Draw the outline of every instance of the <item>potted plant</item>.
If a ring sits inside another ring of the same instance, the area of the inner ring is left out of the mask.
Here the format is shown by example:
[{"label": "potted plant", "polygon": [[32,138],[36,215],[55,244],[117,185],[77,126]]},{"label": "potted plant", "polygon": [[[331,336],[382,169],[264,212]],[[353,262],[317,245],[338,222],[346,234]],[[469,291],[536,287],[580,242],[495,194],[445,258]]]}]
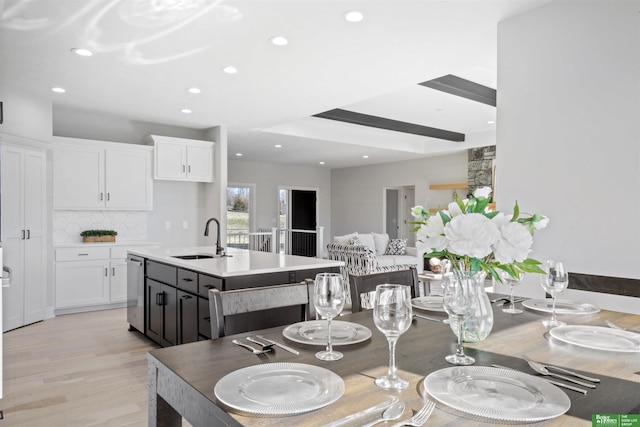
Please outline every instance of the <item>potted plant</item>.
[{"label": "potted plant", "polygon": [[86,230],[80,233],[83,239],[83,242],[115,242],[115,237],[116,239],[117,232],[113,230]]}]

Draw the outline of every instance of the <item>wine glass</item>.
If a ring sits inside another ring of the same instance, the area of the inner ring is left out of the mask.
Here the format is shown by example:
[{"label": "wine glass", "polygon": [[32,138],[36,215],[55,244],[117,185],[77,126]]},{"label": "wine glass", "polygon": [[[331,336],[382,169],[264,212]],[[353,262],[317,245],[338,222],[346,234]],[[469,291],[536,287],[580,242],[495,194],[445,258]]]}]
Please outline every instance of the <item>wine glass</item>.
[{"label": "wine glass", "polygon": [[445,285],[444,292],[444,308],[450,316],[454,317],[458,327],[458,335],[457,348],[455,353],[445,357],[446,362],[456,365],[470,365],[475,363],[475,359],[469,356],[465,355],[462,343],[463,331],[463,325],[466,317],[474,312],[476,301],[476,287],[473,279],[464,277],[458,278],[454,276],[448,278]]},{"label": "wine glass", "polygon": [[400,335],[407,331],[411,324],[412,319],[411,290],[409,286],[393,284],[382,284],[376,286],[373,311],[374,322],[376,326],[387,338],[389,345],[389,367],[387,375],[375,379],[376,386],[386,390],[392,389],[401,390],[408,388],[409,382],[398,377],[395,362],[395,351],[396,343]]},{"label": "wine glass", "polygon": [[546,260],[542,267],[545,273],[541,278],[541,283],[544,290],[552,296],[552,315],[551,319],[543,321],[543,325],[546,327],[564,326],[566,323],[556,320],[556,295],[565,290],[568,284],[568,275],[562,262],[550,260]]},{"label": "wine glass", "polygon": [[515,308],[514,301],[514,297],[513,290],[514,286],[520,283],[524,277],[524,273],[519,271],[515,271],[517,277],[512,276],[507,272],[503,270],[500,270],[500,274],[503,282],[510,286],[510,307],[501,309],[503,312],[513,314],[522,314],[523,310]]},{"label": "wine glass", "polygon": [[331,339],[331,320],[340,314],[345,304],[345,293],[342,276],[336,273],[321,273],[316,275],[314,286],[314,297],[313,301],[317,313],[327,319],[328,324],[327,329],[327,346],[325,350],[317,352],[315,356],[320,360],[331,361],[338,360],[344,357],[342,353],[333,350]]}]

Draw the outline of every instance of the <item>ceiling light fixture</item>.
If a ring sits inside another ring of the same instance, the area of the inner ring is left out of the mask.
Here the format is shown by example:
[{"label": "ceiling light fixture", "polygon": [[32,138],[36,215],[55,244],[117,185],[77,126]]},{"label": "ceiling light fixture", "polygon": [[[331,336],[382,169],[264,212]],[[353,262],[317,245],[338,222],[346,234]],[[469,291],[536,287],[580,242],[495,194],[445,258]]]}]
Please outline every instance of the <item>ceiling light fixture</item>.
[{"label": "ceiling light fixture", "polygon": [[494,124],[497,123],[493,120],[490,120],[486,123],[489,124]]},{"label": "ceiling light fixture", "polygon": [[238,157],[240,157],[244,154],[240,153],[237,153],[235,155]]},{"label": "ceiling light fixture", "polygon": [[282,145],[281,144],[277,144],[276,143],[275,148],[282,148]]},{"label": "ceiling light fixture", "polygon": [[82,48],[74,48],[70,50],[72,51],[72,52],[80,56],[88,57],[93,55],[93,54],[90,50]]},{"label": "ceiling light fixture", "polygon": [[324,165],[326,163],[324,161],[320,161],[319,163],[320,165]]},{"label": "ceiling light fixture", "polygon": [[197,94],[201,93],[201,90],[199,88],[195,87],[192,87],[187,89],[188,92],[193,94]]},{"label": "ceiling light fixture", "polygon": [[239,70],[235,67],[231,66],[227,66],[223,68],[223,71],[228,74],[236,74],[238,71]]},{"label": "ceiling light fixture", "polygon": [[360,22],[364,19],[364,15],[360,12],[355,10],[353,11],[348,12],[344,15],[344,19],[349,22],[354,23]]},{"label": "ceiling light fixture", "polygon": [[281,36],[276,36],[271,38],[271,43],[277,46],[284,46],[288,45],[288,41],[285,37]]},{"label": "ceiling light fixture", "polygon": [[370,157],[367,155],[363,155],[362,158],[367,159]]},{"label": "ceiling light fixture", "polygon": [[64,93],[67,91],[64,88],[60,87],[53,87],[52,86],[51,91],[58,93]]},{"label": "ceiling light fixture", "polygon": [[187,114],[191,114],[192,112],[192,110],[187,108],[184,108],[180,110],[182,113]]}]

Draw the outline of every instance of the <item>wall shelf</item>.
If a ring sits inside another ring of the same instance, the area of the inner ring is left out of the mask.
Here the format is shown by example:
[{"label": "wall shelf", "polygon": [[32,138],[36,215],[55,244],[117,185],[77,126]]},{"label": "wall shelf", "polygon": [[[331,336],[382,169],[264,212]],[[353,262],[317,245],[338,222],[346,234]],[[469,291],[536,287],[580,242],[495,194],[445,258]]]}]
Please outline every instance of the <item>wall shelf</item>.
[{"label": "wall shelf", "polygon": [[460,189],[467,189],[469,184],[465,183],[454,183],[452,184],[434,184],[429,186],[430,191],[431,190],[441,190]]}]

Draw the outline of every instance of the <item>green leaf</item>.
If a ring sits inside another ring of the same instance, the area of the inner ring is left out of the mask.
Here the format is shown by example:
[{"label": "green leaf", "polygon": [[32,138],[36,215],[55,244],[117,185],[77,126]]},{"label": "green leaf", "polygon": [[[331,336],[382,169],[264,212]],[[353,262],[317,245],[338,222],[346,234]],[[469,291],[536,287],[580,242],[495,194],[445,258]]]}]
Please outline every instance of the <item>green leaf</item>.
[{"label": "green leaf", "polygon": [[445,225],[449,222],[451,221],[451,217],[446,214],[442,211],[438,211],[439,214],[442,220]]},{"label": "green leaf", "polygon": [[484,213],[485,210],[489,202],[489,198],[481,198],[483,199],[478,199],[475,205],[473,212],[478,213]]},{"label": "green leaf", "polygon": [[517,201],[516,202],[514,208],[512,221],[514,221],[518,219],[520,211],[519,212],[519,207]]}]

